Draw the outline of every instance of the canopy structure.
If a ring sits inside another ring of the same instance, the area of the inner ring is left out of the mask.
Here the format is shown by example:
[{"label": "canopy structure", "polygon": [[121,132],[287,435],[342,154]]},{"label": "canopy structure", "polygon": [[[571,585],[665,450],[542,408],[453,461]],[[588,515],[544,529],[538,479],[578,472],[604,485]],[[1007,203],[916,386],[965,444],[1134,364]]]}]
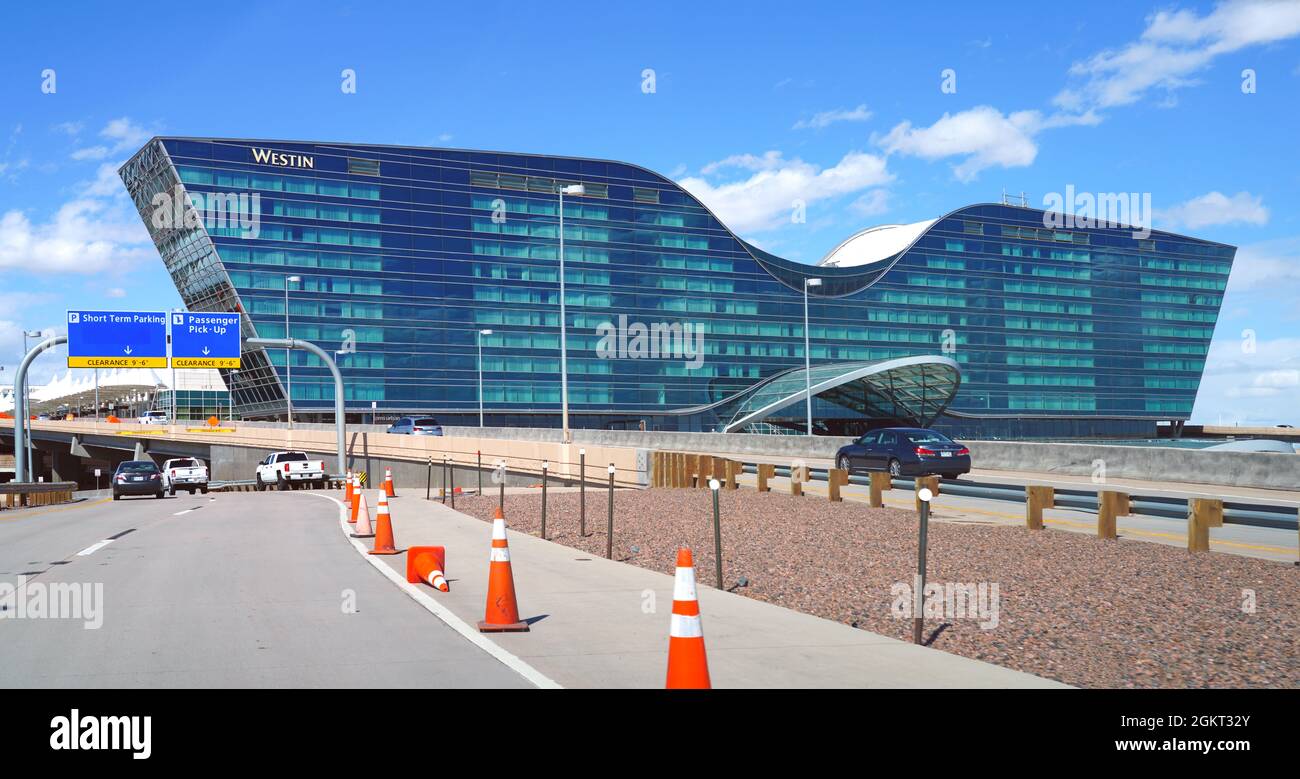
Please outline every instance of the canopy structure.
[{"label": "canopy structure", "polygon": [[[98,395],[102,403],[134,402],[160,390],[171,389],[172,371],[148,369],[108,369],[99,371],[98,382],[93,371],[79,369],[76,374],[70,369],[61,376],[54,377],[48,384],[41,386],[30,384],[32,413],[51,412],[60,406],[76,407],[93,407],[98,383]],[[217,370],[201,369],[183,369],[175,371],[178,390],[225,391],[225,386]],[[6,387],[0,394],[0,412],[12,412],[14,407],[12,388]]]},{"label": "canopy structure", "polygon": [[720,408],[720,432],[737,432],[797,403],[803,404],[810,391],[813,397],[841,406],[854,414],[870,418],[902,419],[921,427],[930,425],[955,397],[962,381],[959,364],[948,357],[926,355],[871,362],[834,363],[789,370],[771,377],[728,401],[729,409]]}]

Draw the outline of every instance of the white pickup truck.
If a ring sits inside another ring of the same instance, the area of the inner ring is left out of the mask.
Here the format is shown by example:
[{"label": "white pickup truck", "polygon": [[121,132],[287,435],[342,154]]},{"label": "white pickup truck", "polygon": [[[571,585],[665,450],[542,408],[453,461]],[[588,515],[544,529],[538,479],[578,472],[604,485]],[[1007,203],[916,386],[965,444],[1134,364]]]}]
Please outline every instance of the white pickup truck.
[{"label": "white pickup truck", "polygon": [[306,453],[299,451],[281,451],[270,454],[257,465],[255,479],[257,492],[275,486],[282,490],[292,489],[297,483],[315,483],[321,487],[325,487],[327,483],[324,461],[309,459]]},{"label": "white pickup truck", "polygon": [[192,496],[196,490],[204,494],[208,493],[209,473],[208,469],[201,460],[190,458],[169,459],[162,465],[162,476],[163,484],[169,494],[174,496],[178,489],[187,490]]}]

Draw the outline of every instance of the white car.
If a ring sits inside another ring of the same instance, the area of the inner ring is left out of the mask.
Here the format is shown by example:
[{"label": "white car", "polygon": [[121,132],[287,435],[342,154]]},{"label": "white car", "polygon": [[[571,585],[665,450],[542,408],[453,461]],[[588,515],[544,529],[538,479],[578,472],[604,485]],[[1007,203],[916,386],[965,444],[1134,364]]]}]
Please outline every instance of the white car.
[{"label": "white car", "polygon": [[155,410],[146,412],[136,419],[137,423],[142,424],[157,424],[164,425],[169,424],[169,416],[167,411]]},{"label": "white car", "polygon": [[205,464],[200,460],[193,458],[177,458],[166,461],[162,467],[162,476],[163,484],[169,494],[174,496],[178,489],[188,491],[192,496],[197,490],[206,495],[208,491],[209,471]]},{"label": "white car", "polygon": [[310,460],[305,452],[297,451],[281,451],[270,454],[257,465],[255,477],[255,487],[258,492],[274,486],[281,490],[293,489],[296,484],[313,483],[322,488],[326,487],[328,478],[323,460]]}]

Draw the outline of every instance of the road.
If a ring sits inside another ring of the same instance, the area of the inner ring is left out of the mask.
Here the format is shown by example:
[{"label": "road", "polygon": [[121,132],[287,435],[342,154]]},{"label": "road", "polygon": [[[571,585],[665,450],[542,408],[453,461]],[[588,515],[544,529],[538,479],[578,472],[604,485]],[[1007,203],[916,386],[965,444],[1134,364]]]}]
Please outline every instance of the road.
[{"label": "road", "polygon": [[[53,583],[89,584],[87,609],[76,619],[25,618],[0,620],[0,687],[530,687],[523,677],[466,640],[398,590],[352,548],[340,532],[336,504],[301,492],[283,493],[227,493],[114,501],[92,498],[66,506],[7,511],[0,515],[0,583],[16,584],[25,576],[29,596]],[[102,585],[102,600],[95,596],[94,585]]]}]

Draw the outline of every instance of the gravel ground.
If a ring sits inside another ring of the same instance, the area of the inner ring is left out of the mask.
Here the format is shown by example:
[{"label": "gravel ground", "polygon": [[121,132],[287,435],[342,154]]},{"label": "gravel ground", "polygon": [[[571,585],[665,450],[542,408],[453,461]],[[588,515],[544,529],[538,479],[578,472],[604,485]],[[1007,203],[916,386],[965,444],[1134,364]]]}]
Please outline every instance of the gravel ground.
[{"label": "gravel ground", "polygon": [[[926,619],[924,636],[935,648],[1087,688],[1177,688],[1300,687],[1300,570],[1291,565],[1214,552],[1193,555],[1179,548],[1141,541],[1105,541],[1079,533],[933,521],[930,526],[927,582],[997,584],[1001,602],[996,627],[982,629],[980,616]],[[904,640],[911,640],[911,619],[894,616],[891,585],[911,582],[916,566],[917,515],[908,511],[745,490],[721,493],[724,585],[741,594]],[[678,545],[692,547],[701,587],[715,584],[711,500],[706,490],[654,489],[616,492],[615,559],[671,574]],[[587,495],[587,538],[578,536],[578,494],[548,494],[548,539],[595,554],[604,555],[607,492],[592,488]],[[506,495],[506,518],[513,532],[539,533],[540,494]],[[497,497],[466,496],[457,499],[457,509],[484,520],[492,517]],[[1255,613],[1245,613],[1246,590],[1254,591]]]}]

